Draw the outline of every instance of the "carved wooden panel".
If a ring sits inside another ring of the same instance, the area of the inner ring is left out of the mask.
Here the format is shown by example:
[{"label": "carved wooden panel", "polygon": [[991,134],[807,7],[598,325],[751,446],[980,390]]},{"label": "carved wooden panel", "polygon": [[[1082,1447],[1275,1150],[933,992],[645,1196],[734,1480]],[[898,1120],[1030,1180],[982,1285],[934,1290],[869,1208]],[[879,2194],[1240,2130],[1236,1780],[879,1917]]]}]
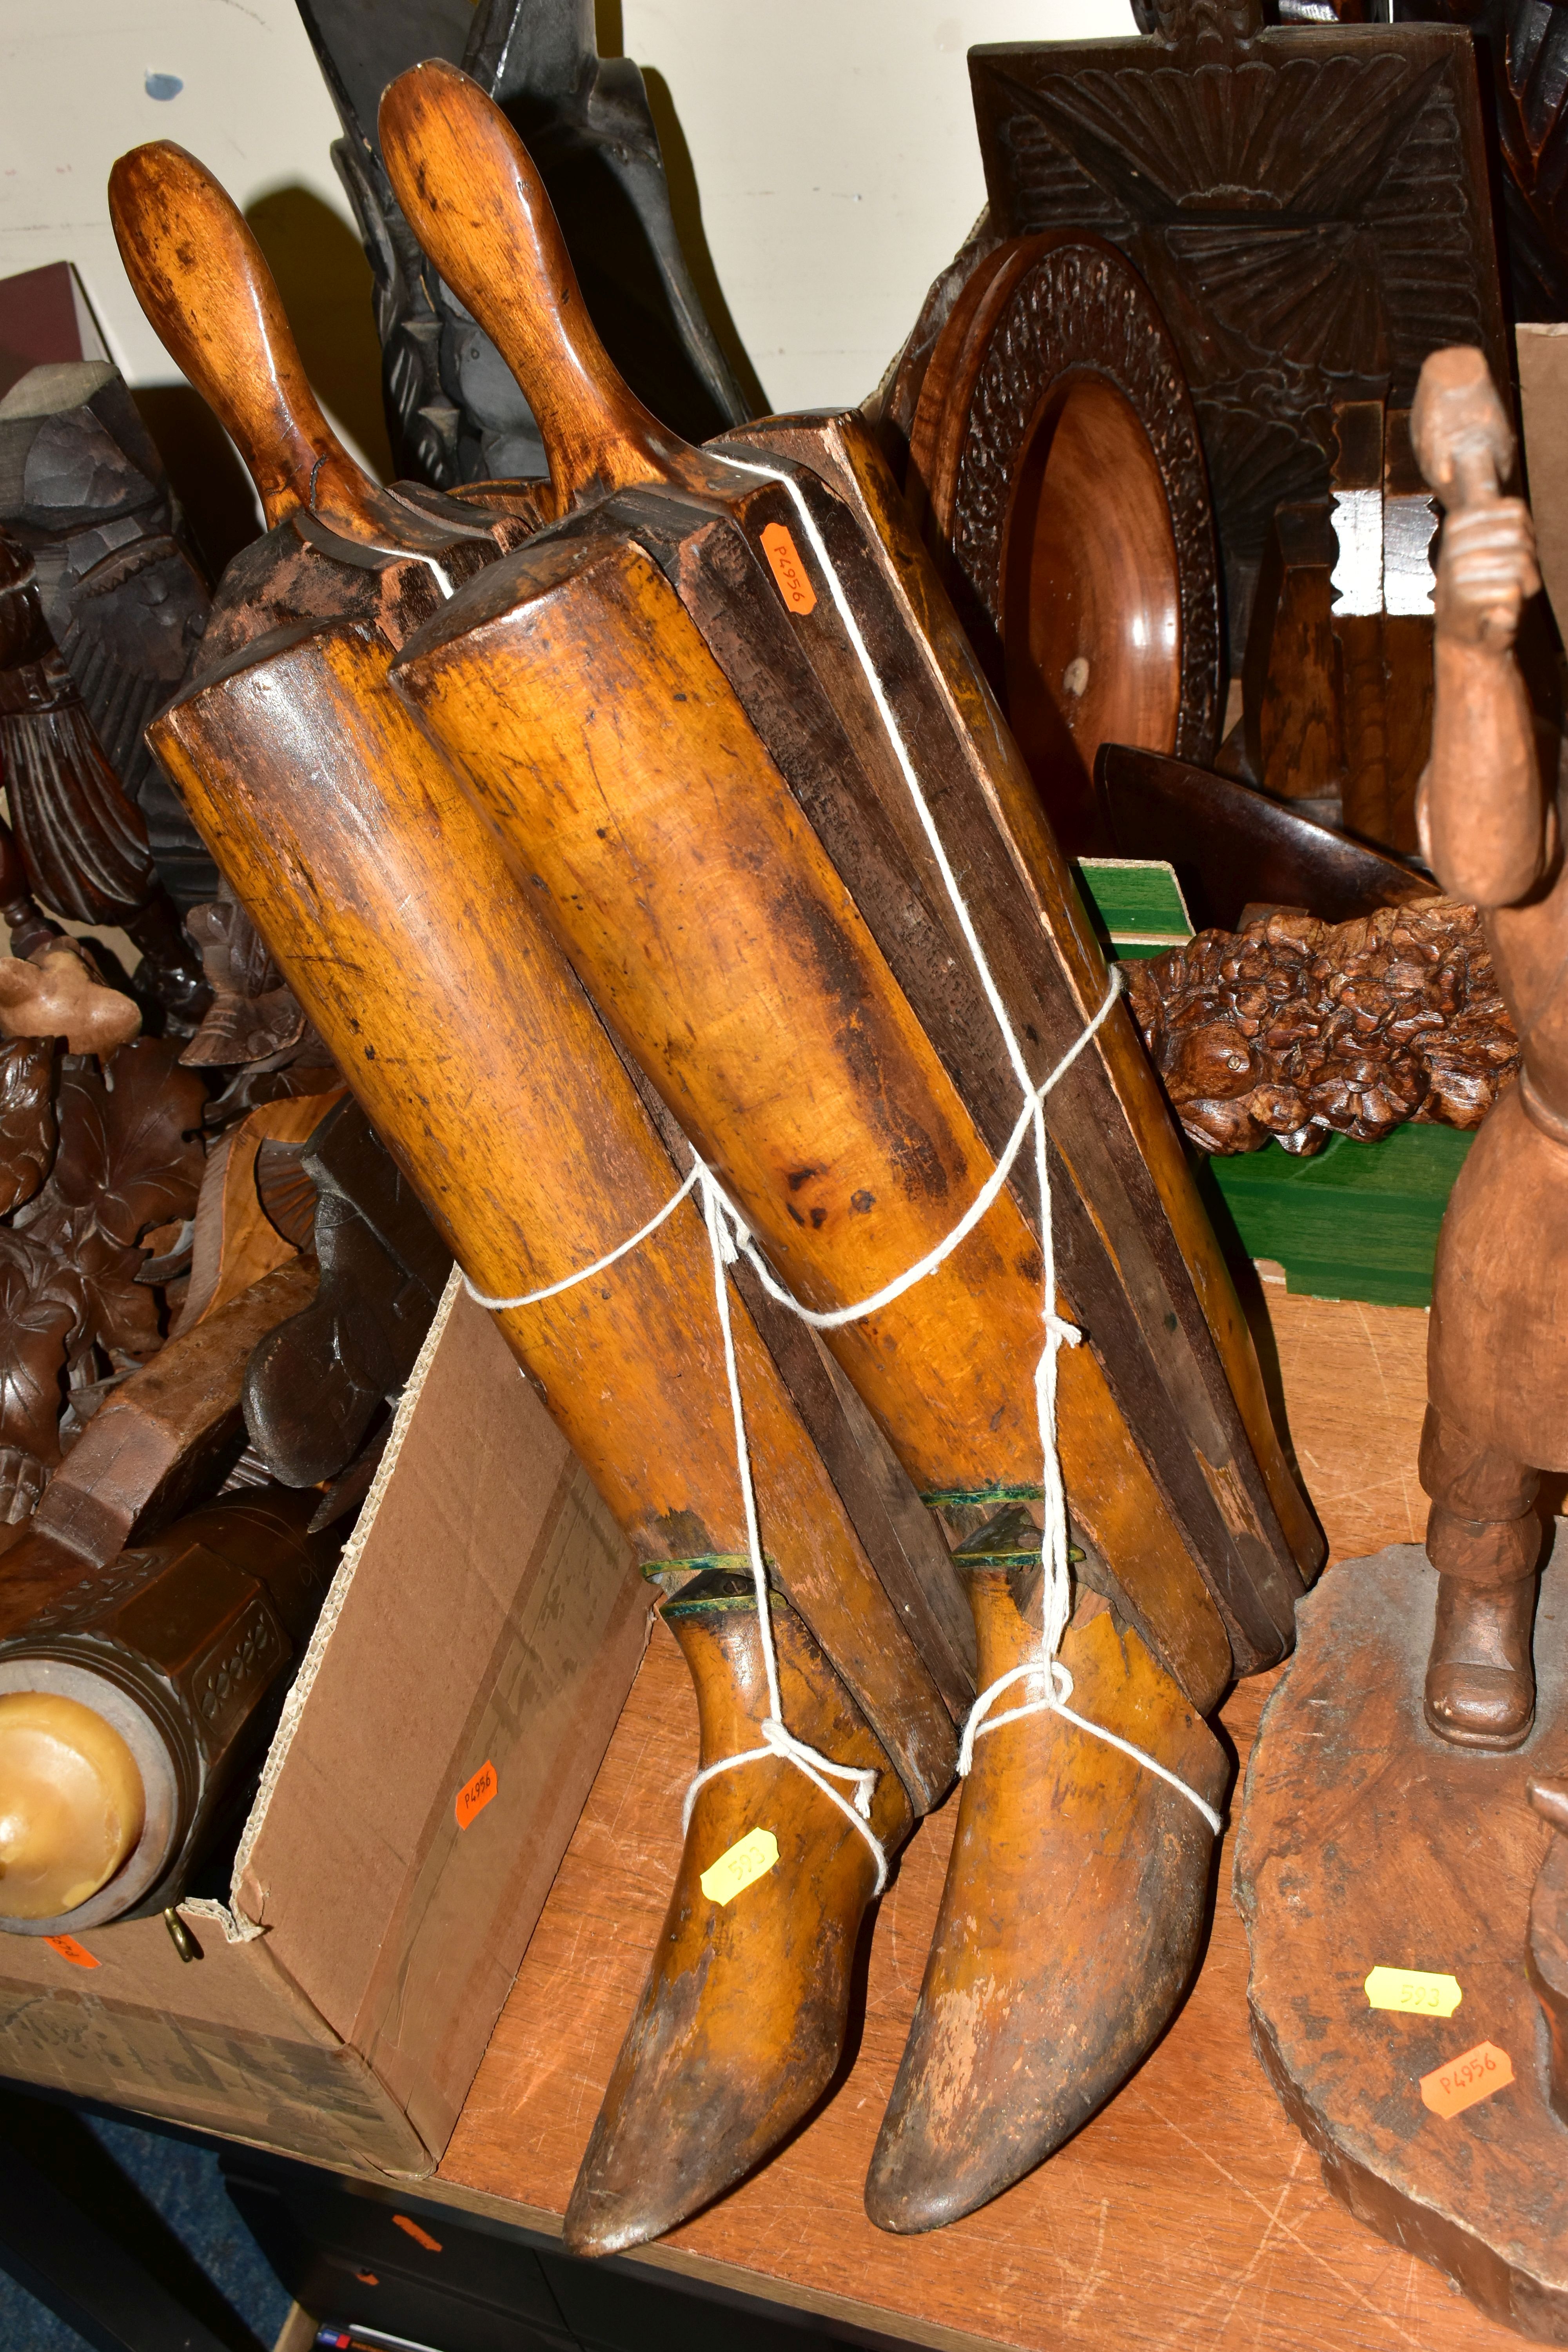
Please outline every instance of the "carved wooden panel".
[{"label": "carved wooden panel", "polygon": [[1416,26],[1258,28],[1257,16],[1191,7],[1162,12],[1162,34],[1116,41],[996,45],[974,50],[970,66],[995,232],[1091,228],[1118,247],[1144,278],[1169,324],[1196,403],[1217,513],[1234,652],[1238,656],[1267,526],[1276,506],[1327,495],[1333,401],[1381,397],[1408,407],[1423,357],[1445,343],[1479,344],[1500,382],[1508,375],[1476,65],[1468,34]]}]

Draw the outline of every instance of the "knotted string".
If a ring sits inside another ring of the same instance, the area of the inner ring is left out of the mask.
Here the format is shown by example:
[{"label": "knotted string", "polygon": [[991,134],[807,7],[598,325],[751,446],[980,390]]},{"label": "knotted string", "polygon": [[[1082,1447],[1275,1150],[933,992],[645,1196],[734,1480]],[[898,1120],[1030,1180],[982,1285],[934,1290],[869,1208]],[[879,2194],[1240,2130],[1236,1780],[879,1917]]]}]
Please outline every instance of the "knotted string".
[{"label": "knotted string", "polygon": [[[1122,984],[1119,967],[1111,966],[1105,999],[1045,1080],[1035,1082],[910,754],[851,607],[796,478],[780,468],[714,452],[737,469],[782,485],[791,499],[888,736],[1024,1098],[1016,1122],[990,1178],[954,1226],[922,1259],[870,1297],[837,1310],[809,1309],[776,1279],[713,1173],[697,1156],[680,1188],[635,1235],[578,1273],[517,1298],[489,1298],[463,1276],[471,1296],[486,1307],[512,1309],[542,1303],[606,1269],[655,1233],[695,1186],[700,1188],[711,1256],[770,1711],[759,1727],[763,1745],[704,1767],[689,1784],[683,1810],[683,1833],[700,1789],[721,1773],[773,1757],[793,1764],[846,1816],[874,1853],[879,1895],[887,1882],[887,1854],[868,1824],[877,1771],[836,1764],[790,1733],[783,1718],[773,1626],[730,1309],[729,1270],[743,1254],[771,1297],[814,1329],[834,1329],[877,1313],[932,1273],[977,1226],[999,1197],[1027,1137],[1033,1136],[1040,1213],[1044,1344],[1033,1378],[1042,1458],[1043,1657],[1000,1675],[978,1696],[964,1726],[957,1769],[966,1777],[979,1737],[1039,1711],[1055,1711],[1089,1736],[1121,1751],[1180,1791],[1218,1834],[1222,1818],[1194,1790],[1145,1751],[1068,1707],[1073,1678],[1057,1654],[1072,1611],[1067,1506],[1057,1440],[1058,1359],[1062,1347],[1080,1344],[1081,1333],[1058,1313],[1046,1103],[1050,1093],[1107,1020]],[[1046,1694],[999,1715],[991,1714],[994,1702],[1017,1682],[1047,1679]],[[830,1777],[854,1784],[852,1803],[830,1785]]]}]

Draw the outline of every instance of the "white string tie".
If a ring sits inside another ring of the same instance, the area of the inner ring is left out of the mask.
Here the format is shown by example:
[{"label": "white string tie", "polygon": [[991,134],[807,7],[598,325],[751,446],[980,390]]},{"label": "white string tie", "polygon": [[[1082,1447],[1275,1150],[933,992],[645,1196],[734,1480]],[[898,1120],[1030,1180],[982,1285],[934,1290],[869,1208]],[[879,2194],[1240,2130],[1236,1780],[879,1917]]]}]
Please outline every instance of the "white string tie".
[{"label": "white string tie", "polygon": [[609,1268],[657,1232],[694,1188],[703,1172],[702,1163],[696,1160],[684,1182],[647,1223],[628,1239],[585,1267],[538,1290],[510,1297],[493,1297],[479,1292],[465,1273],[461,1278],[474,1302],[490,1309],[507,1311],[533,1306],[560,1295]]},{"label": "white string tie", "polygon": [[[1079,1716],[1064,1703],[1074,1691],[1073,1675],[1062,1660],[1054,1657],[1046,1664],[1023,1664],[998,1677],[976,1701],[967,1722],[961,1745],[957,1769],[960,1777],[966,1778],[973,1763],[975,1739],[1007,1724],[1042,1711],[1054,1711],[1101,1741],[1116,1748],[1170,1784],[1191,1801],[1217,1836],[1224,1827],[1222,1816],[1177,1775],[1132,1743]],[[982,1721],[995,1699],[1018,1681],[1048,1674],[1053,1686],[1048,1695]]]},{"label": "white string tie", "polygon": [[[700,1174],[704,1217],[710,1244],[716,1297],[735,1437],[736,1454],[769,1699],[769,1715],[759,1727],[765,1747],[719,1761],[700,1773],[689,1788],[683,1816],[683,1832],[700,1786],[721,1774],[760,1756],[775,1755],[794,1764],[845,1816],[870,1849],[876,1867],[875,1895],[879,1895],[887,1884],[888,1862],[884,1847],[869,1828],[870,1795],[879,1776],[875,1769],[838,1766],[788,1731],[784,1720],[773,1618],[731,1314],[729,1272],[750,1237],[738,1214],[730,1208],[710,1171],[698,1160],[692,1172]],[[824,1776],[854,1781],[857,1793],[852,1806]]]},{"label": "white string tie", "polygon": [[[1051,1092],[1100,1031],[1121,992],[1121,971],[1112,964],[1105,998],[1045,1080],[1035,1082],[900,728],[823,539],[794,475],[714,450],[738,470],[780,484],[788,493],[818,563],[902,774],[1025,1100],[994,1170],[958,1222],[924,1257],[869,1297],[837,1310],[809,1309],[774,1277],[740,1213],[699,1156],[677,1192],[637,1233],[578,1273],[516,1298],[489,1298],[463,1275],[469,1295],[488,1308],[509,1310],[540,1304],[606,1270],[657,1232],[695,1186],[700,1192],[711,1256],[750,1558],[770,1710],[758,1727],[763,1745],[704,1767],[688,1785],[681,1819],[685,1834],[700,1790],[721,1774],[770,1758],[790,1762],[840,1811],[869,1847],[876,1864],[876,1895],[888,1883],[887,1853],[868,1825],[878,1771],[836,1764],[790,1732],[784,1721],[773,1619],[731,1315],[728,1272],[743,1255],[771,1297],[815,1330],[838,1328],[883,1310],[935,1271],[977,1227],[1001,1195],[1027,1137],[1033,1136],[1040,1213],[1044,1345],[1033,1377],[1042,1460],[1043,1660],[1003,1674],[979,1694],[965,1723],[957,1765],[961,1778],[970,1773],[976,1739],[1012,1721],[1043,1711],[1056,1712],[1086,1734],[1126,1755],[1184,1795],[1218,1835],[1222,1818],[1195,1790],[1143,1749],[1068,1708],[1073,1676],[1057,1654],[1072,1611],[1067,1506],[1057,1440],[1058,1359],[1062,1347],[1080,1344],[1080,1330],[1058,1313],[1046,1105]],[[993,1716],[994,1702],[1018,1682],[1045,1675],[1047,1695]],[[852,1801],[830,1784],[835,1779],[853,1785]]]}]

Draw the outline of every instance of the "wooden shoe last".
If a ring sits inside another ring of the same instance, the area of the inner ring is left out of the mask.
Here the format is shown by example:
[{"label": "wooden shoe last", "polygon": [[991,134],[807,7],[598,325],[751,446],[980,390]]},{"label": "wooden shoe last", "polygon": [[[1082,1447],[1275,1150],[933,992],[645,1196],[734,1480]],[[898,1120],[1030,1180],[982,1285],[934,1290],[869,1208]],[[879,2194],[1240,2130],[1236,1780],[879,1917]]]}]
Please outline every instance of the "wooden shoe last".
[{"label": "wooden shoe last", "polygon": [[[721,1775],[699,1791],[649,1980],[618,2059],[565,2215],[565,2244],[578,2254],[606,2254],[659,2235],[734,2183],[810,2109],[830,2083],[843,2049],[857,1938],[875,1886],[875,1857],[856,1827],[788,1761],[769,1758]],[[698,1688],[702,1767],[755,1748],[769,1705],[756,1604],[748,1579],[705,1573],[665,1608]],[[837,1762],[879,1769],[869,1824],[890,1857],[914,1822],[900,1783],[858,1709],[799,1618],[778,1598],[773,1607],[784,1718],[793,1732]],[[750,1832],[762,1829],[777,1839],[778,1862],[722,1906],[702,1890],[702,1874]]]},{"label": "wooden shoe last", "polygon": [[[868,2173],[865,2205],[876,2225],[903,2234],[932,2230],[974,2210],[1033,2169],[1093,2114],[1132,2072],[1173,2014],[1197,1962],[1215,1843],[1209,1826],[1185,1796],[1143,1767],[1050,1712],[1038,1713],[980,1737],[963,1791],[957,1833],[915,2017]],[[1132,1631],[1121,1631],[1108,1604],[1091,1593],[1081,1600],[1059,1652],[1073,1678],[1073,1710],[1147,1750],[1217,1809],[1228,1780],[1228,1763],[1214,1737]],[[1007,1574],[995,1569],[971,1574],[982,1686],[1037,1653],[1039,1638],[1016,1605]],[[993,1713],[1024,1703],[1032,1683],[1003,1695]]]}]

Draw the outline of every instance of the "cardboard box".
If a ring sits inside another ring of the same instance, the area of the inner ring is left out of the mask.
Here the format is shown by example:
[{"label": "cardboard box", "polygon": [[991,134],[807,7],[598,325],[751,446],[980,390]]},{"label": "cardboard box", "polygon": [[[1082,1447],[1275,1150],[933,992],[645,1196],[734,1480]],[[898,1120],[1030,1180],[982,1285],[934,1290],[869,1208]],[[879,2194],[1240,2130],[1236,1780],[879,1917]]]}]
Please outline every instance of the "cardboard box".
[{"label": "cardboard box", "polygon": [[337,2165],[406,2177],[428,2174],[443,2151],[641,1660],[649,1624],[649,1595],[607,1510],[494,1328],[453,1277],[402,1402],[386,1453],[274,1739],[236,1858],[230,1900],[182,1906],[204,1957],[183,1963],[161,1917],[115,1924],[83,1936],[80,1961],[32,1937],[0,1937],[0,2074]]}]

